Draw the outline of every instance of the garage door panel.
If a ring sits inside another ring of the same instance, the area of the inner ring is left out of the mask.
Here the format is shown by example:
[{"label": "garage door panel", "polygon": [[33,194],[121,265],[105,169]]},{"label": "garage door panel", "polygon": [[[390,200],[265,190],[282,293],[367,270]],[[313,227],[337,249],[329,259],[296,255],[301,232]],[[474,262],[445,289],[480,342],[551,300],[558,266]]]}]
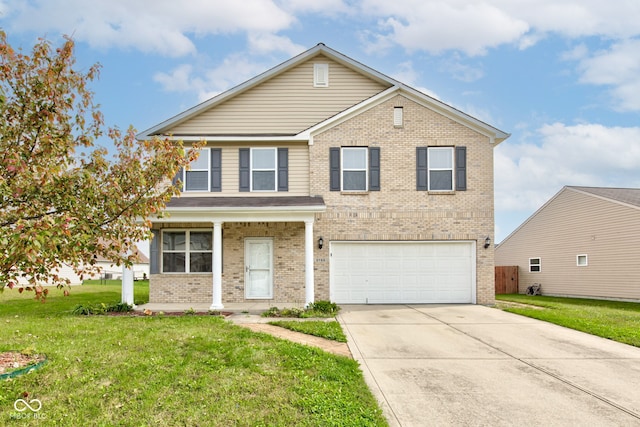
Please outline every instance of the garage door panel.
[{"label": "garage door panel", "polygon": [[330,284],[332,300],[342,303],[472,303],[475,279],[474,256],[474,245],[470,242],[331,242]]}]

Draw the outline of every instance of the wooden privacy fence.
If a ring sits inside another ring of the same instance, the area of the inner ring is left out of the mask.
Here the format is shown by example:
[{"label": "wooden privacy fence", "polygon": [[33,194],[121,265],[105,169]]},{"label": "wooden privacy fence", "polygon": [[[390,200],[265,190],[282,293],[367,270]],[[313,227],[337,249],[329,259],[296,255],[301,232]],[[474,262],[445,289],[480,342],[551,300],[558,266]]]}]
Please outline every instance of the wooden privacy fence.
[{"label": "wooden privacy fence", "polygon": [[518,293],[518,266],[495,266],[495,294],[505,294]]}]

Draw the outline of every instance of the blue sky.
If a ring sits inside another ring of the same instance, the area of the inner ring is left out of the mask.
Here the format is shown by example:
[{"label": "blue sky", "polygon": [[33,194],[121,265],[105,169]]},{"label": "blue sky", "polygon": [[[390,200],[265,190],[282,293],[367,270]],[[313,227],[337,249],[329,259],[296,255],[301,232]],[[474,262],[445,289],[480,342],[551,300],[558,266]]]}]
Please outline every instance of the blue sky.
[{"label": "blue sky", "polygon": [[321,42],[346,55],[512,134],[510,138],[495,149],[495,175],[496,243],[500,241],[565,185],[640,187],[640,2],[636,0],[483,0],[393,0],[181,0],[0,0],[0,26],[7,32],[10,44],[28,50],[40,36],[59,44],[63,33],[76,39],[78,67],[85,68],[98,61],[103,67],[100,80],[92,86],[108,125],[144,130],[198,103],[252,77]]}]

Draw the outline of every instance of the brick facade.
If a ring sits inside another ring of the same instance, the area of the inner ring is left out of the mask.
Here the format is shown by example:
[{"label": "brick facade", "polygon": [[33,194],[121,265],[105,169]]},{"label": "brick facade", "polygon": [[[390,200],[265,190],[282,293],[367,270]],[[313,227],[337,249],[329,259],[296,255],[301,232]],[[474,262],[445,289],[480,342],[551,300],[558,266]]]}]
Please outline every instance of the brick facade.
[{"label": "brick facade", "polygon": [[[304,223],[277,222],[269,223],[249,223],[239,222],[223,224],[223,244],[222,299],[223,303],[245,302],[245,259],[244,246],[246,238],[266,237],[273,240],[273,299],[269,301],[274,303],[283,302],[301,306],[305,303],[304,240]],[[161,303],[212,303],[213,274],[173,274],[151,274],[150,301]]]},{"label": "brick facade", "polygon": [[[360,241],[445,241],[449,240],[476,241],[477,304],[494,304],[494,262],[493,245],[484,250],[484,241],[487,236],[494,237],[493,190],[493,147],[488,137],[403,96],[399,95],[315,136],[309,148],[310,180],[309,196],[323,196],[327,208],[325,213],[315,215],[314,232],[315,300],[329,300],[329,249],[331,241],[355,240]],[[274,257],[274,303],[285,302],[295,305],[303,305],[305,300],[304,244],[305,226],[300,222],[283,223],[229,222],[223,224],[222,303],[244,302],[244,242],[247,237],[268,237],[273,239]],[[381,147],[381,190],[355,194],[329,191],[329,148],[343,146]],[[443,193],[416,191],[416,148],[428,146],[467,146],[467,190]],[[150,298],[151,302],[212,302],[212,274],[151,274]],[[402,127],[393,127],[393,107],[403,107],[404,122]],[[318,249],[316,242],[319,236],[324,237],[324,249]]]},{"label": "brick facade", "polygon": [[[494,272],[493,245],[484,250],[484,238],[494,236],[493,193],[493,148],[488,138],[442,115],[432,111],[402,96],[396,97],[338,125],[315,137],[309,153],[311,168],[311,195],[323,195],[327,208],[326,213],[316,215],[315,234],[324,236],[325,242],[342,240],[379,241],[383,240],[410,241],[476,240],[477,304],[494,304]],[[329,190],[329,147],[359,146],[381,147],[381,190],[353,195]],[[415,152],[417,146],[467,146],[467,191],[458,191],[445,194],[416,190],[416,161]],[[329,259],[327,246],[321,251],[316,250],[315,276],[316,298],[325,299],[329,297]],[[404,124],[402,128],[393,127],[393,107],[403,107]]]}]

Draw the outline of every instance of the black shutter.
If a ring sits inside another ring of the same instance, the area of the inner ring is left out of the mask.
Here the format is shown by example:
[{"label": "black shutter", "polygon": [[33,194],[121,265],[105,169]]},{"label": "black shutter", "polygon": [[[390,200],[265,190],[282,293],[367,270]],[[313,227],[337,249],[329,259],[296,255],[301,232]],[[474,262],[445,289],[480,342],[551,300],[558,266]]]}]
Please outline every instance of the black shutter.
[{"label": "black shutter", "polygon": [[161,231],[159,230],[151,230],[153,234],[152,239],[150,243],[150,255],[149,259],[150,267],[150,274],[160,274],[160,264],[159,243]]},{"label": "black shutter", "polygon": [[417,191],[428,191],[428,161],[427,163],[428,147],[416,147],[416,175]]},{"label": "black shutter", "polygon": [[221,148],[211,148],[211,185],[210,192],[221,192],[222,188],[221,187]]},{"label": "black shutter", "polygon": [[330,191],[341,191],[340,176],[340,147],[330,147]]},{"label": "black shutter", "polygon": [[369,149],[369,191],[380,191],[380,147],[373,147]]},{"label": "black shutter", "polygon": [[466,147],[462,146],[455,147],[455,154],[456,188],[454,188],[458,191],[466,191],[467,189],[466,157]]},{"label": "black shutter", "polygon": [[288,148],[278,148],[278,163],[277,167],[278,179],[278,191],[288,191]]},{"label": "black shutter", "polygon": [[183,168],[180,168],[172,180],[172,185],[177,186],[179,181],[181,184],[179,187],[180,191],[184,191],[183,172]]},{"label": "black shutter", "polygon": [[250,148],[239,148],[239,192],[250,192]]}]

